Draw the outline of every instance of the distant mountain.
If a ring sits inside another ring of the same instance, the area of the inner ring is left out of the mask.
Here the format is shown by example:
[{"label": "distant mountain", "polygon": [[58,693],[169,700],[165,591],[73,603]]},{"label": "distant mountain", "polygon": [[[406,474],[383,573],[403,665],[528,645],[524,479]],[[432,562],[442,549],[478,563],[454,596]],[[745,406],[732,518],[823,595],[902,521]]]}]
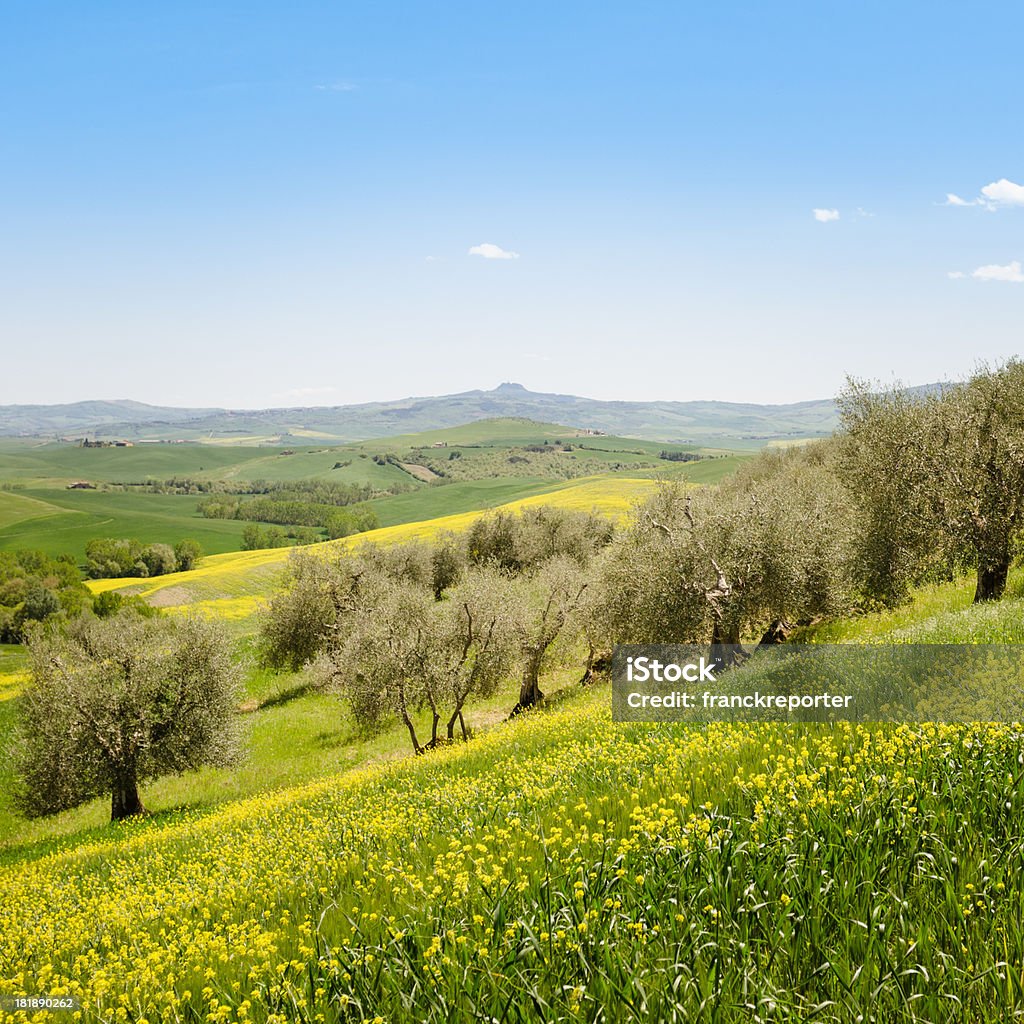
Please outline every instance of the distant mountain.
[{"label": "distant mountain", "polygon": [[450,395],[331,407],[314,407],[255,410],[189,409],[152,406],[130,401],[96,401],[50,406],[0,406],[0,435],[61,436],[80,434],[108,438],[280,440],[285,443],[348,442],[443,428],[496,417],[520,417],[641,438],[707,445],[756,447],[768,441],[823,436],[834,430],[838,419],[835,403],[829,399],[781,405],[767,405],[711,401],[655,402],[600,401],[576,396],[533,392],[516,383],[504,383],[492,390],[476,390]]},{"label": "distant mountain", "polygon": [[107,425],[116,426],[184,422],[200,416],[215,415],[222,410],[159,407],[129,400],[97,400],[55,405],[16,405],[0,406],[0,435],[50,435],[67,431],[95,430]]}]

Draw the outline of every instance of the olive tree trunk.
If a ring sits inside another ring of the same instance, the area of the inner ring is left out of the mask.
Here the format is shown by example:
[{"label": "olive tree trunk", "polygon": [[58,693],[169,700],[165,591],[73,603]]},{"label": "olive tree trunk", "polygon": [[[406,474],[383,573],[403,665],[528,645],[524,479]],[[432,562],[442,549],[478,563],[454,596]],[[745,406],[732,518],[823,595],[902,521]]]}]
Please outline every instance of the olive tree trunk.
[{"label": "olive tree trunk", "polygon": [[974,603],[996,600],[1001,598],[1005,589],[1010,563],[1010,557],[1008,553],[998,558],[978,565],[976,588],[974,599]]},{"label": "olive tree trunk", "polygon": [[146,814],[145,809],[138,792],[137,780],[134,773],[129,773],[116,780],[112,791],[111,820],[116,821],[130,817]]}]

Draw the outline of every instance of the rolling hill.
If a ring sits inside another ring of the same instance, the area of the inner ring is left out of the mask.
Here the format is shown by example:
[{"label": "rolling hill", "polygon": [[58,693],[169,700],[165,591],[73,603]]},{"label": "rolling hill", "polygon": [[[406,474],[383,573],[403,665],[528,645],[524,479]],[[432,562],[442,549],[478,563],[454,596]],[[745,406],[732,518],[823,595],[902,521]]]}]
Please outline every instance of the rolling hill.
[{"label": "rolling hill", "polygon": [[504,383],[492,390],[474,390],[450,395],[341,406],[253,410],[187,409],[151,406],[129,401],[97,401],[60,405],[0,405],[0,435],[48,437],[84,432],[102,438],[228,441],[251,443],[270,441],[308,443],[312,440],[346,442],[446,428],[497,417],[528,418],[638,438],[739,447],[759,447],[769,441],[823,436],[834,430],[838,418],[834,401],[826,399],[783,405],[746,404],[712,401],[661,401],[645,402],[601,401],[578,396],[533,392],[516,383]]}]

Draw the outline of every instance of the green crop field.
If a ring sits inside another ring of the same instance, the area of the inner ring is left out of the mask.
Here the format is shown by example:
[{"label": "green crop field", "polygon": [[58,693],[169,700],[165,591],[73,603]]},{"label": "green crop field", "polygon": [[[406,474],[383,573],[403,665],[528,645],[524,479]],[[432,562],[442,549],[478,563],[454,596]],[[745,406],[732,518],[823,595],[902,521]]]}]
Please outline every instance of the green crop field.
[{"label": "green crop field", "polygon": [[46,505],[51,511],[0,527],[0,550],[38,549],[52,555],[68,552],[83,560],[86,541],[95,537],[132,537],[146,543],[159,542],[174,543],[184,537],[196,538],[208,553],[238,550],[245,523],[235,521],[203,519],[196,511],[199,498],[188,495],[166,495],[124,492],[47,490],[40,489],[0,496],[0,510],[6,497],[23,497]]},{"label": "green crop field", "polygon": [[[480,510],[561,488],[581,476],[682,478],[697,483],[716,483],[749,456],[742,455],[685,463],[657,459],[668,444],[586,433],[572,428],[526,420],[496,419],[448,429],[381,439],[356,445],[276,447],[189,443],[87,448],[72,443],[0,438],[0,483],[11,489],[0,491],[0,550],[37,549],[52,555],[67,552],[84,561],[85,542],[94,537],[133,538],[145,543],[174,543],[186,537],[197,540],[208,555],[240,550],[244,521],[205,519],[197,511],[201,495],[151,493],[136,484],[186,478],[236,488],[256,479],[278,484],[311,480],[371,486],[381,492],[395,492],[371,501],[383,527]],[[425,483],[399,465],[436,458],[442,471],[452,452],[459,453],[458,471],[465,477]],[[529,452],[525,447],[546,445],[573,444],[574,451]],[[69,489],[70,483],[88,481],[96,489]],[[532,460],[524,470],[519,467],[524,458]]]}]

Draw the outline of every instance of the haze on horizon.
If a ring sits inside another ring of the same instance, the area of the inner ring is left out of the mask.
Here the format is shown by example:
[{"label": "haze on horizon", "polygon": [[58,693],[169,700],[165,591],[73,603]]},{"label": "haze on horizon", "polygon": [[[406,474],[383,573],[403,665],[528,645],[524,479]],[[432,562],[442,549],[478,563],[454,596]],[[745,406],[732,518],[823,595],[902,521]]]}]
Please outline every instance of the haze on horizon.
[{"label": "haze on horizon", "polygon": [[455,1],[438,7],[385,1],[377,5],[196,3],[147,8],[14,0],[0,16],[0,274],[1,404],[46,404],[116,396],[158,405],[246,408],[346,404],[455,393],[519,380],[531,390],[611,400],[716,400],[775,404],[831,397],[849,375],[916,384],[965,376],[979,359],[1002,360],[1019,351],[1024,282],[1024,137],[1013,131],[1006,101],[1017,93],[1023,7],[1000,2],[975,19],[960,5],[870,3],[847,9],[734,3],[696,9],[663,2],[606,5],[522,3],[508,10]]}]

